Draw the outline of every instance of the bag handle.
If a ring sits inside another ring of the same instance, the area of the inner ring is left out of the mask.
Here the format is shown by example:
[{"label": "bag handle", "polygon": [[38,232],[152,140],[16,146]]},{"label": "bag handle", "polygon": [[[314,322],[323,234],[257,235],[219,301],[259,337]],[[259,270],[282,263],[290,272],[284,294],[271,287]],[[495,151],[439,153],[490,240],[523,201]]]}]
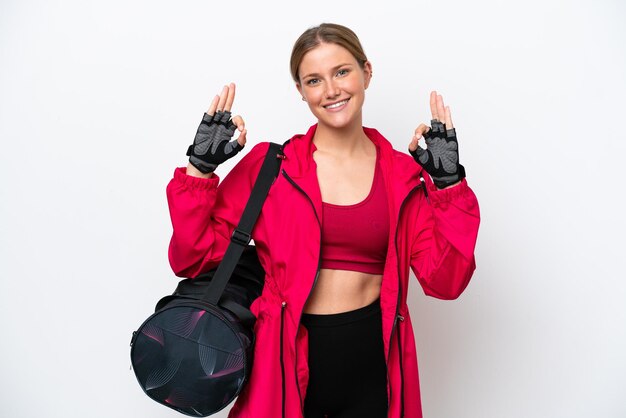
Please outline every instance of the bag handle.
[{"label": "bag handle", "polygon": [[251,233],[259,215],[270,188],[277,176],[284,156],[281,144],[270,142],[269,148],[238,225],[233,232],[227,250],[202,298],[207,302],[217,306],[228,282],[245,248],[251,240]]}]

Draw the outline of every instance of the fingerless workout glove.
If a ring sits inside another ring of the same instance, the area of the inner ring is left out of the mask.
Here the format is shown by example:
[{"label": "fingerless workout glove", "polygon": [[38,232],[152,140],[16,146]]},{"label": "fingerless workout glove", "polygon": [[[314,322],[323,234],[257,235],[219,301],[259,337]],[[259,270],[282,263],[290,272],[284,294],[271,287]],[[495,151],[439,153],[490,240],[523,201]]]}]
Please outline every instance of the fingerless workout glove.
[{"label": "fingerless workout glove", "polygon": [[424,149],[418,145],[415,151],[408,150],[418,164],[419,163],[428,173],[432,178],[434,183],[437,188],[442,189],[459,181],[465,177],[465,168],[459,163],[458,144],[455,129],[446,129],[445,124],[437,120],[433,119],[431,122],[432,128],[423,135],[428,148]]},{"label": "fingerless workout glove", "polygon": [[237,154],[244,147],[235,140],[230,141],[234,134],[236,127],[230,118],[232,112],[226,111],[223,112],[219,111],[212,115],[204,114],[201,122],[198,128],[193,144],[189,146],[186,155],[190,156],[189,161],[192,165],[204,174],[214,171],[218,165]]}]

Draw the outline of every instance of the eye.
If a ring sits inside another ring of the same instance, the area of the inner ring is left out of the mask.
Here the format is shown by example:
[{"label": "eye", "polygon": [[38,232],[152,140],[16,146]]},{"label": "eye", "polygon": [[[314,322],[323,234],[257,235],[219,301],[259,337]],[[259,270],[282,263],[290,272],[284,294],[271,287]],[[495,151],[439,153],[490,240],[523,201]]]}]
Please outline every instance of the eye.
[{"label": "eye", "polygon": [[350,71],[347,69],[341,69],[336,73],[339,75],[344,75],[348,73]]},{"label": "eye", "polygon": [[308,85],[316,84],[314,82],[319,80],[315,78],[311,78],[313,79],[309,79],[306,83]]}]

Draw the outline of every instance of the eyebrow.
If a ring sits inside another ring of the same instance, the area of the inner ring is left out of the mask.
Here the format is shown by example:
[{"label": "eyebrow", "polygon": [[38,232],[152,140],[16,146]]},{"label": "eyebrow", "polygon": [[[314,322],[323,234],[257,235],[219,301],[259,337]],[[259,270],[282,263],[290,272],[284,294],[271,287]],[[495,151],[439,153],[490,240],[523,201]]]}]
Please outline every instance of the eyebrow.
[{"label": "eyebrow", "polygon": [[[334,71],[340,68],[341,67],[348,65],[352,65],[349,63],[342,63],[344,64],[340,64],[332,68],[331,70]],[[317,73],[311,73],[302,77],[303,79],[309,77],[315,76],[319,76],[319,74]]]}]

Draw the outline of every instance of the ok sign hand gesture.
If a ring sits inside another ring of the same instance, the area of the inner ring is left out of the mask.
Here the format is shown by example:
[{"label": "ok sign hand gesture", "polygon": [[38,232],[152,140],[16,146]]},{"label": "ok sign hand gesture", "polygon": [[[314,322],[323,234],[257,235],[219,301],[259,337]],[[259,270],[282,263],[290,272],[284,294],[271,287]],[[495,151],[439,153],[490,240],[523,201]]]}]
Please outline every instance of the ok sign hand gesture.
[{"label": "ok sign hand gesture", "polygon": [[[430,103],[432,118],[431,122],[432,128],[422,123],[418,127],[409,145],[409,152],[417,163],[419,163],[432,178],[436,187],[441,189],[457,183],[465,177],[464,167],[459,163],[458,144],[455,130],[452,123],[449,105],[444,107],[442,95],[437,95],[436,91],[432,91],[430,97]],[[427,148],[423,149],[419,145],[419,140],[422,136],[425,140]]]},{"label": "ok sign hand gesture", "polygon": [[[231,83],[222,89],[221,94],[215,96],[208,110],[203,116],[192,145],[188,147],[187,155],[190,156],[189,162],[204,175],[214,171],[218,165],[237,154],[245,146],[247,133],[242,117],[238,115],[231,119],[231,109],[235,96],[235,84]],[[241,133],[236,140],[231,140],[237,128]]]}]

